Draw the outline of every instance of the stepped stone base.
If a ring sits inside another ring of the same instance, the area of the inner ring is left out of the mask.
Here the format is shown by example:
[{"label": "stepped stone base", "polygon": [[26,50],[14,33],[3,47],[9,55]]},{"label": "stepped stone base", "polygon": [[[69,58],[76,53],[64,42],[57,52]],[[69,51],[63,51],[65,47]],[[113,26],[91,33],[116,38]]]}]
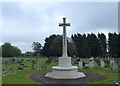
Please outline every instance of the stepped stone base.
[{"label": "stepped stone base", "polygon": [[59,66],[53,66],[52,69],[53,71],[46,74],[45,77],[47,77],[55,79],[74,79],[81,78],[86,76],[84,73],[80,72],[78,72],[78,67],[76,66],[72,66],[71,63],[71,57],[65,57],[67,58],[63,57],[59,57]]},{"label": "stepped stone base", "polygon": [[53,71],[46,74],[45,77],[47,77],[55,79],[74,79],[81,78],[86,76],[84,73],[80,72],[78,72],[78,67],[77,66],[65,67],[54,66],[52,67]]}]

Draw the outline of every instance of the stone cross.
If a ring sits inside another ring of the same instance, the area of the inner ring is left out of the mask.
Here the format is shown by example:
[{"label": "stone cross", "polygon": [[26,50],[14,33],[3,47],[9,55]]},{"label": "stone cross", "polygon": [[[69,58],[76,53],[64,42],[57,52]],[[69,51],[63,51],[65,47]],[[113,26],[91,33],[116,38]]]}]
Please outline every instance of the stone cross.
[{"label": "stone cross", "polygon": [[66,26],[70,26],[70,23],[66,23],[66,18],[63,18],[63,23],[59,23],[59,26],[63,26],[63,52],[62,57],[68,57],[67,52],[67,37],[66,30]]}]

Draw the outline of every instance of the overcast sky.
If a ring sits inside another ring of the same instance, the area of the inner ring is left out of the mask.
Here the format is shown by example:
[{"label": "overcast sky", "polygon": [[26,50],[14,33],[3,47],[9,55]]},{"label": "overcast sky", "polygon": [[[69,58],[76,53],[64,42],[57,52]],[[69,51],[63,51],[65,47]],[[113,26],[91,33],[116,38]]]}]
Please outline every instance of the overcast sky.
[{"label": "overcast sky", "polygon": [[106,34],[109,32],[118,32],[118,3],[116,2],[60,2],[62,3],[54,2],[49,3],[47,2],[2,2],[2,15],[0,15],[0,19],[1,21],[2,18],[2,22],[0,21],[0,25],[2,26],[2,41],[0,44],[2,44],[6,42],[10,42],[13,45],[18,47],[23,51],[21,52],[32,51],[31,44],[32,46],[32,42],[39,42],[43,45],[44,45],[44,41],[46,37],[48,37],[53,34],[62,34],[62,27],[59,27],[58,24],[62,22],[62,18],[65,17],[67,18],[67,22],[72,24],[71,25],[70,27],[67,27],[67,34],[69,37],[73,34],[78,33],[95,33],[102,32]]}]

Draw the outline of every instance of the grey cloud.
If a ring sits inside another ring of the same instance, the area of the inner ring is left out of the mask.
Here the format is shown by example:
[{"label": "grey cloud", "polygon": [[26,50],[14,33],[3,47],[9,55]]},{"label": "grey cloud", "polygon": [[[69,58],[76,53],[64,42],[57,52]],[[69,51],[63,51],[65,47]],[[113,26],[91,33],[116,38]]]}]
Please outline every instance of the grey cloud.
[{"label": "grey cloud", "polygon": [[10,2],[8,3],[3,3],[2,7],[3,29],[2,38],[4,39],[1,41],[5,42],[8,41],[16,45],[21,48],[23,52],[30,50],[31,50],[31,43],[34,41],[38,41],[43,44],[45,38],[52,34],[62,34],[62,28],[59,27],[58,24],[61,21],[57,21],[60,16],[64,16],[67,17],[67,22],[71,22],[71,26],[69,27],[67,27],[68,35],[69,36],[74,33],[81,32],[79,33],[90,32],[90,31],[95,32],[100,31],[100,30],[106,33],[106,31],[117,31],[112,29],[117,29],[117,9],[118,7],[117,2],[105,2],[99,3],[95,2],[85,3],[82,2],[78,3],[71,2],[59,3],[21,3],[17,2],[17,3]]}]

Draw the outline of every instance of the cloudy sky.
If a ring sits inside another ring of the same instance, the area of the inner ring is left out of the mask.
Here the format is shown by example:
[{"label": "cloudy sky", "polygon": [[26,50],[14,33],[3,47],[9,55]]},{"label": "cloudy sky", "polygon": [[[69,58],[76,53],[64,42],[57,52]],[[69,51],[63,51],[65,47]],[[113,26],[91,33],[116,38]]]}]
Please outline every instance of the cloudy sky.
[{"label": "cloudy sky", "polygon": [[43,46],[44,44],[44,40],[47,36],[48,37],[53,34],[62,34],[62,27],[59,27],[58,24],[62,22],[62,18],[65,17],[67,18],[67,22],[71,23],[71,27],[67,27],[67,33],[70,38],[71,34],[80,33],[95,33],[102,32],[106,34],[109,32],[117,32],[118,30],[118,3],[116,2],[50,2],[52,3],[44,2],[2,2],[2,16],[0,13],[0,21],[2,18],[2,22],[1,20],[0,23],[2,27],[2,41],[0,44],[2,44],[6,42],[10,42],[11,44],[16,46],[20,48],[23,51],[21,52],[32,51],[31,44],[32,46],[32,42],[40,42]]}]

